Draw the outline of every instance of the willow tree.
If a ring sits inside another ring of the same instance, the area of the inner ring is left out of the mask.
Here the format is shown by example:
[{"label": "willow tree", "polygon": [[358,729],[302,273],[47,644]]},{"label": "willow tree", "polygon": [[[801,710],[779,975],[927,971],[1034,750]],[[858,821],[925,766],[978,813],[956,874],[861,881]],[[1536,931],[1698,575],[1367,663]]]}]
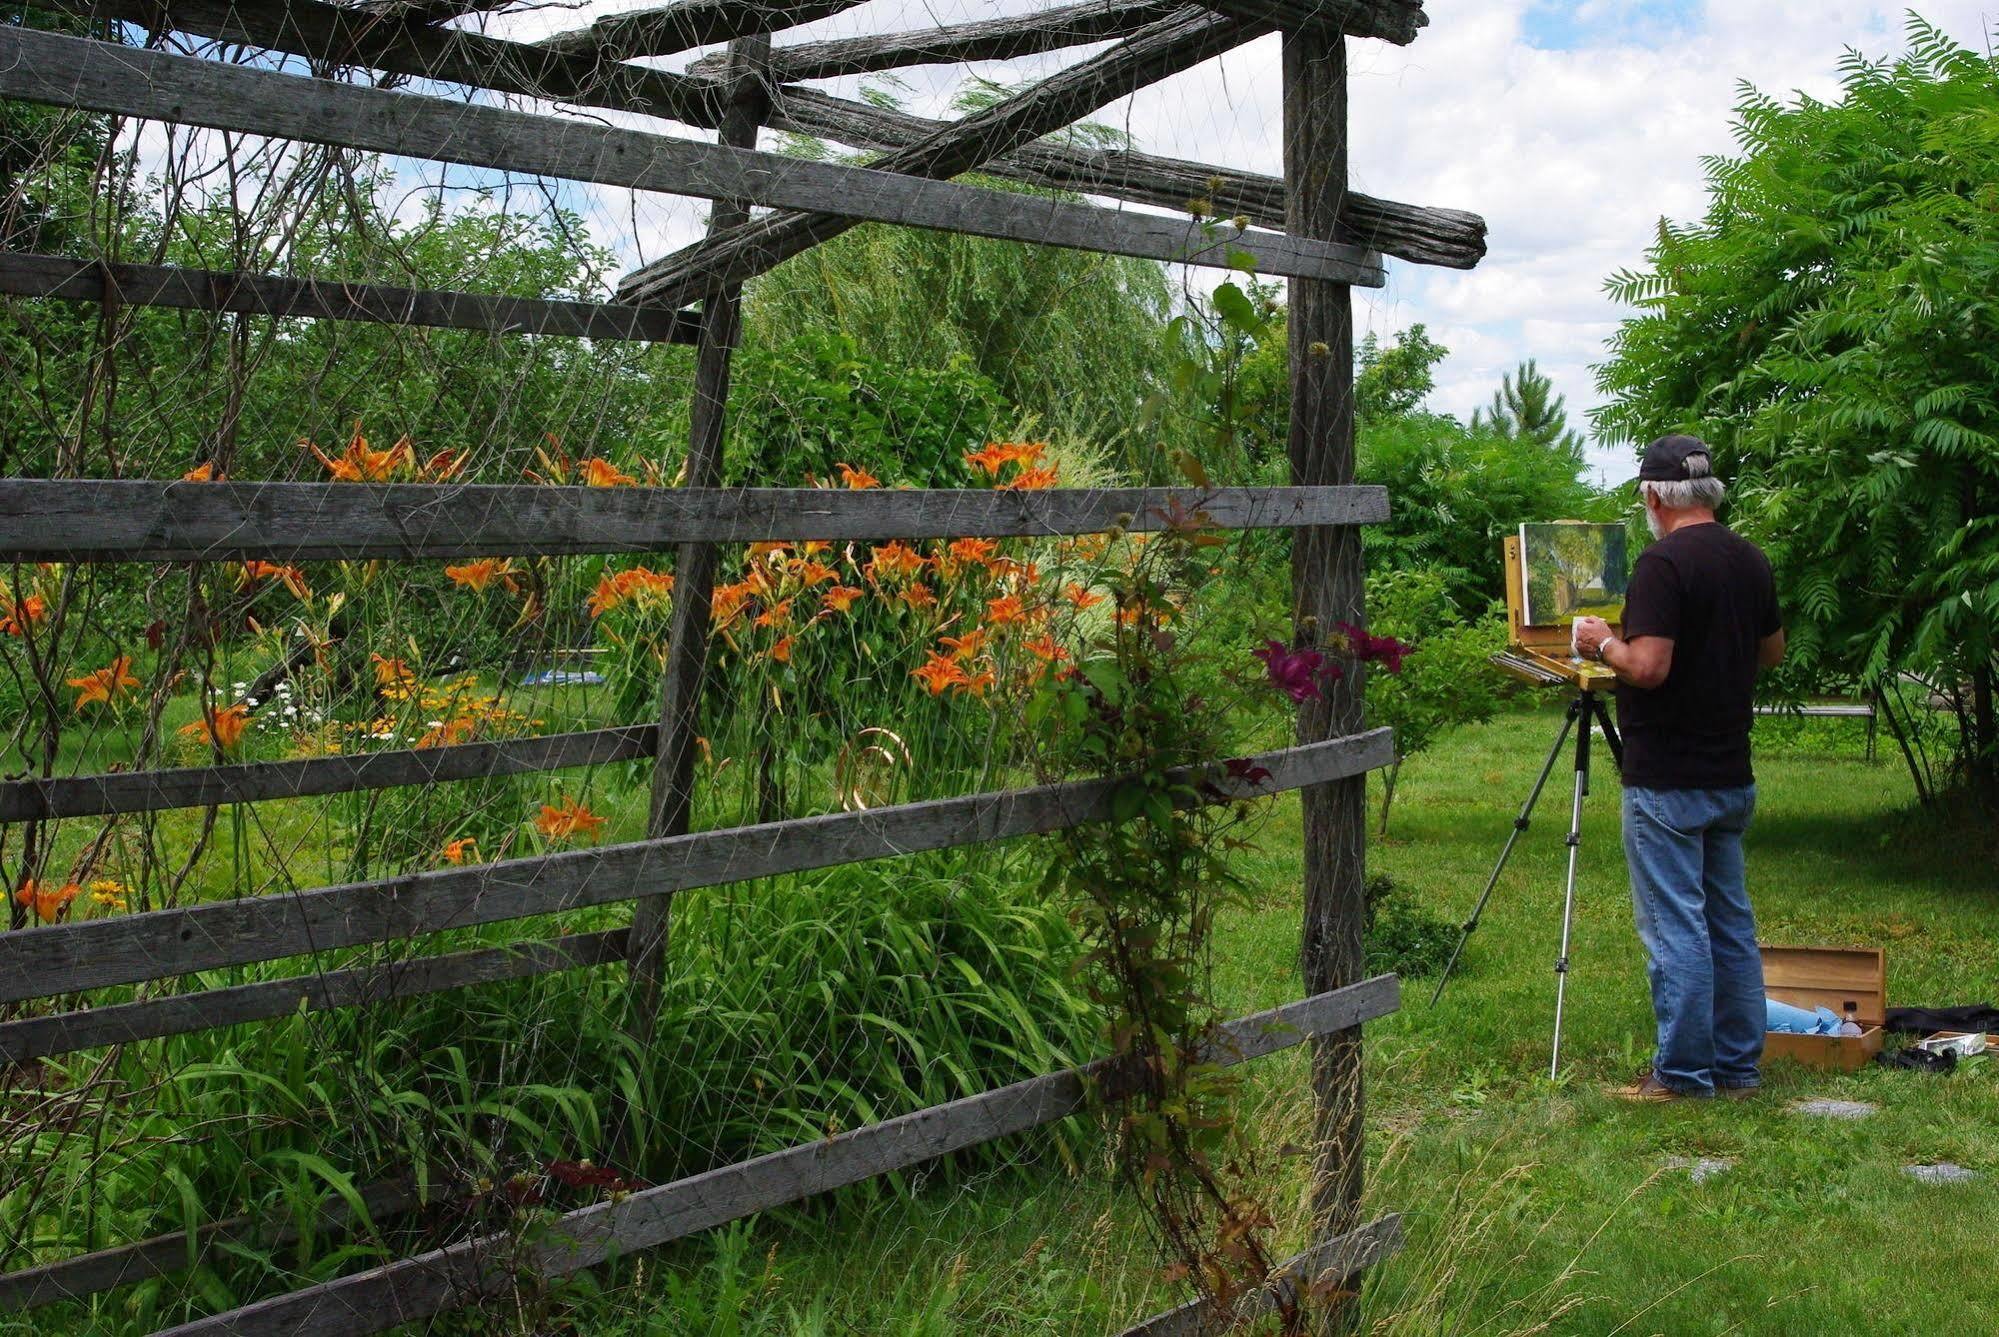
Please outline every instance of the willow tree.
[{"label": "willow tree", "polygon": [[1751,90],[1736,108],[1740,155],[1707,164],[1708,212],[1694,225],[1662,223],[1643,269],[1614,275],[1609,291],[1640,311],[1620,328],[1597,382],[1611,401],[1594,416],[1602,435],[1634,443],[1674,429],[1705,434],[1734,482],[1734,523],[1768,547],[1778,572],[1798,682],[1847,677],[1875,687],[1918,673],[1956,710],[1960,771],[1988,793],[1999,787],[1999,711],[1994,711],[1995,649],[1999,649],[1999,307],[1999,64],[1912,17],[1908,52],[1892,62],[1846,57],[1839,100],[1780,102]]}]

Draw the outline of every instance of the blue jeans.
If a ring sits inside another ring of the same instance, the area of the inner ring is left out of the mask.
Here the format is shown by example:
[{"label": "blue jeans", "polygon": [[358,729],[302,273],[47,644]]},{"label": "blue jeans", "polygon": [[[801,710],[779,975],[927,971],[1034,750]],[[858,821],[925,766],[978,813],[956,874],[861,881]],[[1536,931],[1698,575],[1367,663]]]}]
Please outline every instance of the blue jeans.
[{"label": "blue jeans", "polygon": [[1716,1088],[1757,1087],[1766,1021],[1764,986],[1753,913],[1747,896],[1742,838],[1756,806],[1754,785],[1738,788],[1687,790],[1626,788],[1623,801],[1623,835],[1632,884],[1636,928],[1646,950],[1657,1028],[1653,1073],[1661,1083],[1684,1094],[1711,1095]]}]

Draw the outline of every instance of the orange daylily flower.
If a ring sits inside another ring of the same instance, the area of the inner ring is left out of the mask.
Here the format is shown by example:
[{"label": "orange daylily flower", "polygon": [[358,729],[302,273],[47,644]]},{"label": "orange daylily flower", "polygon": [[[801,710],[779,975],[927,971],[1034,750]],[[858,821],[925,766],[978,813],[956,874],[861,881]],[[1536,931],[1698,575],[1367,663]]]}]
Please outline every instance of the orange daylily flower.
[{"label": "orange daylily flower", "polygon": [[952,686],[970,682],[969,677],[955,661],[943,655],[931,652],[925,664],[916,670],[912,670],[911,675],[924,683],[932,695],[939,695]]},{"label": "orange daylily flower", "polygon": [[628,486],[637,484],[637,480],[634,476],[624,473],[608,460],[592,456],[581,462],[583,480],[586,486],[597,487]]},{"label": "orange daylily flower", "polygon": [[711,613],[713,622],[717,629],[724,627],[737,618],[751,597],[758,592],[752,582],[745,581],[716,587],[712,592]]},{"label": "orange daylily flower", "polygon": [[30,595],[16,602],[12,602],[4,595],[0,595],[0,633],[19,636],[27,635],[27,628],[46,619],[46,603],[41,595]]},{"label": "orange daylily flower", "polygon": [[141,684],[129,671],[133,662],[130,657],[121,655],[114,658],[110,665],[88,673],[81,677],[66,679],[67,685],[79,689],[74,709],[80,713],[87,704],[100,701],[110,706],[121,692],[138,688]]},{"label": "orange daylily flower", "polygon": [[587,602],[592,618],[597,617],[629,599],[653,599],[669,595],[675,586],[672,573],[659,572],[640,566],[625,571],[604,574]]},{"label": "orange daylily flower", "polygon": [[808,540],[801,545],[799,550],[801,555],[808,558],[830,553],[832,549],[831,542],[823,540]]},{"label": "orange daylily flower", "polygon": [[905,577],[909,577],[922,570],[926,564],[926,559],[909,546],[899,541],[894,541],[887,544],[870,548],[869,574],[879,577],[883,573]]},{"label": "orange daylily flower", "polygon": [[787,599],[767,608],[754,619],[754,626],[768,628],[789,624],[792,614],[792,600]]},{"label": "orange daylily flower", "polygon": [[216,482],[225,481],[225,475],[217,470],[214,461],[208,461],[182,474],[182,481],[195,482]]},{"label": "orange daylily flower", "polygon": [[303,572],[296,566],[268,562],[250,558],[241,564],[241,586],[247,588],[252,582],[274,580],[281,582],[294,597],[309,603],[311,594]]},{"label": "orange daylily flower", "polygon": [[962,693],[968,693],[978,698],[983,698],[985,694],[996,682],[994,671],[987,670],[967,678],[965,682],[957,684],[957,690]]},{"label": "orange daylily flower", "polygon": [[1024,642],[1025,648],[1044,661],[1056,662],[1069,658],[1068,651],[1057,642],[1051,633],[1044,633],[1040,637]]},{"label": "orange daylily flower", "polygon": [[990,476],[997,476],[1001,468],[1014,458],[1003,444],[988,442],[982,451],[964,454],[966,464],[982,470]]},{"label": "orange daylily flower", "polygon": [[1079,585],[1071,583],[1066,587],[1065,596],[1069,603],[1078,610],[1083,610],[1103,601],[1106,596],[1094,593]]},{"label": "orange daylily flower", "polygon": [[250,723],[250,713],[247,705],[238,703],[220,711],[205,710],[202,719],[181,727],[178,732],[183,736],[200,739],[219,746],[225,751],[231,750],[240,742]]},{"label": "orange daylily flower", "polygon": [[975,628],[960,636],[954,637],[950,636],[940,637],[940,643],[950,649],[952,658],[961,661],[966,661],[975,657],[981,651],[989,633],[983,628]]},{"label": "orange daylily flower", "polygon": [[1038,464],[1047,450],[1047,442],[1003,443],[999,448],[1009,461],[1031,465]]},{"label": "orange daylily flower", "polygon": [[1010,482],[1000,485],[1000,490],[1040,490],[1052,488],[1057,485],[1057,466],[1050,465],[1029,468],[1016,475]]},{"label": "orange daylily flower", "polygon": [[587,837],[594,841],[600,828],[606,824],[608,819],[597,815],[568,796],[564,796],[560,807],[543,804],[534,824],[543,835],[553,841]]},{"label": "orange daylily flower", "polygon": [[436,452],[424,462],[419,471],[420,476],[427,481],[440,482],[449,481],[461,472],[468,458],[468,452],[446,448]]},{"label": "orange daylily flower", "polygon": [[16,902],[30,909],[41,923],[52,923],[62,916],[82,889],[76,882],[63,883],[59,888],[50,887],[47,882],[27,878],[15,894]]},{"label": "orange daylily flower", "polygon": [[857,600],[864,596],[864,591],[858,588],[841,585],[835,585],[827,590],[822,597],[823,607],[832,612],[843,613],[849,611]]},{"label": "orange daylily flower", "polygon": [[948,546],[947,550],[952,559],[969,564],[985,565],[990,561],[998,547],[996,540],[983,538],[967,537],[954,540]]},{"label": "orange daylily flower", "polygon": [[510,591],[517,591],[518,587],[514,580],[510,559],[486,558],[468,563],[445,567],[445,573],[453,582],[470,588],[476,592],[484,592],[493,581],[498,580]]},{"label": "orange daylily flower", "polygon": [[417,749],[423,749],[454,744],[466,741],[471,738],[476,729],[478,721],[468,716],[458,716],[427,729],[414,745]]},{"label": "orange daylily flower", "polygon": [[863,469],[856,469],[840,461],[835,466],[845,487],[854,490],[864,490],[881,486],[880,480]]},{"label": "orange daylily flower", "polygon": [[791,659],[795,642],[795,635],[787,634],[772,645],[770,652],[771,659],[779,663],[789,663]]},{"label": "orange daylily flower", "polygon": [[910,585],[900,596],[910,608],[923,608],[935,606],[937,602],[937,595],[926,585],[919,583]]},{"label": "orange daylily flower", "polygon": [[1018,624],[1027,620],[1020,595],[1009,595],[988,600],[986,622],[993,626],[1002,626]]},{"label": "orange daylily flower", "polygon": [[448,842],[443,848],[442,857],[445,862],[455,865],[478,862],[480,856],[474,837],[464,837]]},{"label": "orange daylily flower", "polygon": [[403,436],[389,450],[371,450],[358,422],[342,455],[330,458],[309,440],[301,442],[328,470],[335,481],[365,482],[380,482],[389,480],[398,469],[415,464],[413,446],[409,437]]},{"label": "orange daylily flower", "polygon": [[815,561],[807,561],[793,568],[808,588],[818,584],[837,580],[839,574],[834,568]]}]

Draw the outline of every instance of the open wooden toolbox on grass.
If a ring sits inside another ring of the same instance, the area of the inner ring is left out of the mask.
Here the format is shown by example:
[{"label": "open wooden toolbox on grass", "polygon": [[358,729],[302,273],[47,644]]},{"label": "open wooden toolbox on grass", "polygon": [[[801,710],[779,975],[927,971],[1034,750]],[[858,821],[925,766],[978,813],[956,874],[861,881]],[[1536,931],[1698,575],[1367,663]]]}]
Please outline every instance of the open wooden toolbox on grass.
[{"label": "open wooden toolbox on grass", "polygon": [[1854,1071],[1868,1063],[1883,1049],[1885,1014],[1885,954],[1882,949],[1787,946],[1760,943],[1766,994],[1775,1000],[1809,1010],[1823,1006],[1844,1020],[1850,1010],[1863,1032],[1857,1037],[1770,1032],[1766,1033],[1765,1059],[1789,1058],[1811,1067]]}]

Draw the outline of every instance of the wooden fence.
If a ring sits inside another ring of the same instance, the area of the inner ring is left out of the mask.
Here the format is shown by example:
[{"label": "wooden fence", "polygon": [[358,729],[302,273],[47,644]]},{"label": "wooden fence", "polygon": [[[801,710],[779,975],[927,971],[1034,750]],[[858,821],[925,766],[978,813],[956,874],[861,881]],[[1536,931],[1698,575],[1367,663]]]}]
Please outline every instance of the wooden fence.
[{"label": "wooden fence", "polygon": [[[0,821],[23,823],[349,792],[657,758],[648,838],[622,845],[0,933],[0,1064],[535,975],[625,963],[636,995],[657,997],[671,895],[692,888],[1109,821],[1111,777],[699,832],[688,826],[716,544],[749,540],[1061,535],[1158,527],[1194,511],[1225,527],[1295,530],[1294,602],[1302,628],[1361,620],[1358,531],[1388,514],[1382,491],[1353,485],[1350,286],[1383,282],[1381,253],[1468,267],[1483,253],[1483,225],[1473,215],[1373,200],[1345,189],[1345,36],[1409,42],[1425,20],[1418,0],[1096,1],[951,29],[771,49],[767,33],[845,9],[852,0],[678,0],[529,45],[444,26],[471,6],[446,0],[361,9],[308,0],[47,0],[50,9],[425,81],[677,120],[719,130],[719,142],[322,78],[14,27],[0,28],[0,98],[716,200],[707,239],[627,278],[613,303],[555,301],[33,255],[0,255],[0,292],[23,297],[696,345],[698,366],[686,485],[676,489],[61,480],[0,480],[0,561],[162,562],[674,552],[678,584],[659,723],[360,756],[18,780],[0,784]],[[720,486],[720,439],[743,280],[863,219],[1292,278],[1292,487],[1021,492],[845,492]],[[1118,1071],[1103,1064],[1028,1080],[568,1213],[523,1253],[512,1238],[475,1238],[181,1326],[175,1333],[364,1333],[479,1301],[521,1269],[552,1276],[1072,1115],[1091,1081],[1116,1091]],[[1298,744],[1253,758],[1268,779],[1203,775],[1214,801],[1300,789],[1306,820],[1306,999],[1232,1024],[1213,1038],[1212,1058],[1227,1065],[1308,1040],[1316,1049],[1321,1239],[1240,1304],[1269,1305],[1324,1277],[1348,1278],[1396,1247],[1399,1223],[1358,1221],[1358,1026],[1397,1005],[1393,979],[1360,979],[1364,772],[1393,758],[1386,730],[1364,730],[1352,678],[1300,717]],[[1042,140],[1080,115],[1281,26],[1286,36],[1286,180]],[[930,61],[1045,51],[1112,38],[1107,50],[958,122],[926,122],[786,82]],[[0,1276],[0,1308],[47,1305],[185,1265],[194,1249],[235,1238],[279,1239],[289,1227],[240,1218]],[[347,951],[583,907],[631,902],[632,927],[366,963]],[[297,957],[299,976],[87,1006],[89,991]],[[1118,201],[1179,204],[1201,182],[1223,224],[952,183],[971,169]],[[886,155],[865,168],[756,152],[759,126],[826,135]],[[1134,1328],[1149,1335],[1201,1331],[1224,1319],[1196,1302]],[[726,39],[731,49],[677,74],[629,62]],[[416,1206],[411,1186],[386,1182],[363,1193],[373,1213]]]}]

